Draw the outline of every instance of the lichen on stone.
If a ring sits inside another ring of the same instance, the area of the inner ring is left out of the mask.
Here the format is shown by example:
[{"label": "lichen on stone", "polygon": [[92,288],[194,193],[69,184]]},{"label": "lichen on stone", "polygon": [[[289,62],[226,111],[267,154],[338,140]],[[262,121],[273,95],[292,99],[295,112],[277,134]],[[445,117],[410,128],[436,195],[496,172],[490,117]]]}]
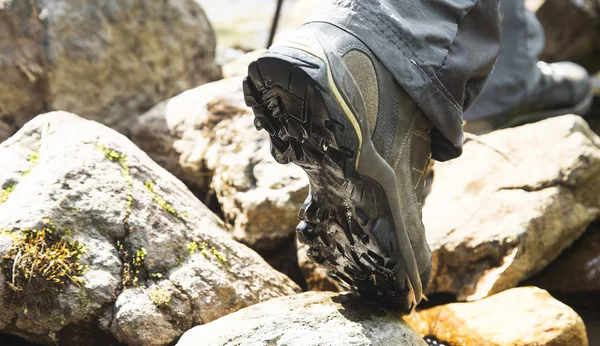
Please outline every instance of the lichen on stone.
[{"label": "lichen on stone", "polygon": [[148,295],[151,300],[156,307],[161,308],[168,307],[170,304],[172,296],[172,292],[170,290],[160,287],[162,288],[155,288],[149,291]]},{"label": "lichen on stone", "polygon": [[194,254],[198,251],[206,257],[208,258],[211,253],[220,263],[221,263],[227,267],[229,267],[228,261],[226,257],[221,254],[214,246],[210,246],[208,242],[204,241],[198,242],[192,242],[188,243],[187,248],[190,255]]},{"label": "lichen on stone", "polygon": [[153,182],[149,180],[144,184],[148,190],[152,195],[152,199],[160,206],[168,212],[173,215],[181,219],[187,218],[187,213],[180,213],[169,203],[159,194],[155,191]]},{"label": "lichen on stone", "polygon": [[31,164],[31,165],[28,170],[23,173],[22,176],[25,177],[29,175],[33,169],[37,164],[39,160],[39,154],[38,152],[34,152],[29,155],[28,160]]},{"label": "lichen on stone", "polygon": [[0,192],[0,204],[1,204],[7,201],[9,197],[9,196],[13,191],[15,188],[17,184],[16,183],[4,189]]},{"label": "lichen on stone", "polygon": [[129,223],[129,219],[131,215],[132,211],[133,200],[133,178],[131,174],[130,169],[127,163],[127,156],[124,154],[115,150],[107,148],[106,146],[97,143],[96,147],[102,151],[107,159],[111,160],[109,161],[119,162],[122,169],[122,175],[127,186],[126,191],[126,200],[125,215],[123,221],[124,227],[126,232],[130,232],[132,228]]},{"label": "lichen on stone", "polygon": [[[2,204],[7,201],[10,195],[14,190],[19,182],[17,182],[0,191],[0,204]],[[24,178],[25,177],[30,174],[32,170],[35,166],[37,163],[39,159],[39,153],[35,152],[34,152],[28,157],[28,161],[32,164],[28,170],[21,174]]]}]

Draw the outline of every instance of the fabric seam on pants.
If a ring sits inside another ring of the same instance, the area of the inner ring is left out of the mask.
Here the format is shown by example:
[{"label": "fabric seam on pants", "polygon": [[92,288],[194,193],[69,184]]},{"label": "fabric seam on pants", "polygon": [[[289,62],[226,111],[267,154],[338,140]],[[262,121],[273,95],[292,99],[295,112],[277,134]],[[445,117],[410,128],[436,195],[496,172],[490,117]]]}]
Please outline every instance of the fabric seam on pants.
[{"label": "fabric seam on pants", "polygon": [[[404,40],[403,40],[401,35],[393,29],[394,28],[387,23],[387,18],[363,6],[357,2],[357,5],[370,15],[372,19],[376,19],[373,23],[378,30],[397,48],[408,58],[406,55],[407,50],[413,58],[417,60],[416,62],[412,59],[408,59],[411,61],[421,70],[444,97],[450,103],[458,110],[462,113],[460,106],[449,91],[445,87],[443,83],[433,74],[428,74],[418,63],[425,65],[424,61],[418,57]],[[376,23],[381,22],[397,39],[397,41],[392,39],[386,31]],[[397,43],[401,42],[404,47],[402,47]],[[439,83],[435,83],[436,80]],[[441,87],[443,90],[440,89],[440,85]]]},{"label": "fabric seam on pants", "polygon": [[[448,102],[456,109],[462,114],[462,110],[451,94],[447,90],[443,85],[443,83],[435,76],[429,74],[422,69],[416,61],[408,57],[406,51],[408,50],[413,57],[418,60],[424,65],[424,63],[417,57],[414,54],[402,40],[400,40],[405,47],[401,47],[395,40],[393,40],[390,36],[384,29],[377,25],[377,21],[380,20],[375,13],[361,6],[366,11],[370,14],[376,29],[386,37],[390,43],[391,43],[402,52],[402,54],[418,68],[427,78],[431,83]],[[389,29],[391,29],[388,24],[385,23],[383,19],[381,19],[384,25]],[[444,90],[440,89],[439,82]],[[431,78],[433,77],[435,81]],[[438,83],[434,82],[437,81]],[[448,95],[450,98],[449,100]]]}]

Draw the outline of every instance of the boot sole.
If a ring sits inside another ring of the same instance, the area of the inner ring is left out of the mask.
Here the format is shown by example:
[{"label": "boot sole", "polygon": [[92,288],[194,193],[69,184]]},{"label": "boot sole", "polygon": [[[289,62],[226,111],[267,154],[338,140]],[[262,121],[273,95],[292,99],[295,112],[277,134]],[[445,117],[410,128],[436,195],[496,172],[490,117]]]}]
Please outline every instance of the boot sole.
[{"label": "boot sole", "polygon": [[509,128],[539,121],[549,118],[569,114],[575,114],[584,117],[590,110],[593,103],[594,95],[590,89],[589,94],[575,105],[570,107],[559,109],[543,111],[521,115],[513,118],[500,128]]},{"label": "boot sole", "polygon": [[[249,66],[249,73],[243,84],[246,104],[253,108],[257,130],[265,129],[270,135],[272,156],[281,164],[293,163],[304,169],[310,180],[310,194],[300,210],[297,234],[300,241],[309,246],[308,256],[326,267],[339,279],[363,296],[380,299],[398,310],[409,313],[422,298],[422,282],[429,283],[430,267],[420,276],[411,244],[403,222],[396,191],[396,177],[394,171],[375,150],[369,136],[368,124],[364,118],[356,116],[355,104],[347,101],[350,97],[343,95],[340,89],[352,89],[353,80],[343,67],[341,60],[331,64],[323,49],[312,44],[288,43],[288,46],[274,47]],[[332,71],[331,66],[335,66],[338,71]]]},{"label": "boot sole", "polygon": [[[558,116],[569,114],[575,114],[584,117],[588,114],[592,107],[594,99],[594,95],[591,89],[590,92],[580,101],[576,104],[570,107],[547,110],[536,112],[528,113],[516,116],[504,122],[501,118],[496,117],[479,119],[467,123],[464,127],[465,132],[469,132],[478,135],[485,134],[497,130],[510,128],[536,122]],[[487,125],[486,121],[501,123],[501,125]],[[482,125],[472,125],[475,124],[479,124],[483,121],[484,127],[479,127]]]}]

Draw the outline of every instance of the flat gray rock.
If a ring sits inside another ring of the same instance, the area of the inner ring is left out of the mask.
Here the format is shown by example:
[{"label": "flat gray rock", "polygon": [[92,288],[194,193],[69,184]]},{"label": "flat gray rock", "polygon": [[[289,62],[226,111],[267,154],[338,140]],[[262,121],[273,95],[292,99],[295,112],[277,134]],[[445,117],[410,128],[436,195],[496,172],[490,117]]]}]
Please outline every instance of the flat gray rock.
[{"label": "flat gray rock", "polygon": [[396,314],[379,307],[371,302],[361,300],[350,294],[339,294],[328,292],[309,292],[298,295],[275,299],[249,307],[200,327],[196,327],[185,333],[178,343],[177,346],[199,346],[267,345],[288,346],[321,345],[348,345],[407,346],[426,345],[423,339],[414,331]]}]

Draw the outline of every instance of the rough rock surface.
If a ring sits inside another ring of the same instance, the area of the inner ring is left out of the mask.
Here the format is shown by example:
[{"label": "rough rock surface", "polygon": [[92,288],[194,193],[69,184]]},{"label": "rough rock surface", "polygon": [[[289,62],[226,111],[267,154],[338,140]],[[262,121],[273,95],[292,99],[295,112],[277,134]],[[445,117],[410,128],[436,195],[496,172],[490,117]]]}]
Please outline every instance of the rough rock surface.
[{"label": "rough rock surface", "polygon": [[304,172],[295,165],[280,166],[271,156],[268,134],[263,131],[256,131],[253,124],[254,117],[244,103],[241,78],[232,78],[207,84],[185,92],[155,107],[142,117],[132,126],[131,139],[159,163],[166,167],[193,189],[204,191],[214,189],[226,220],[231,224],[234,238],[259,251],[273,249],[283,240],[293,234],[297,223],[298,208],[307,196],[308,182]]},{"label": "rough rock surface", "polygon": [[28,120],[46,109],[45,93],[47,80],[42,43],[43,37],[43,23],[39,20],[40,10],[31,0],[8,0],[0,2],[0,56],[0,142],[9,137]]},{"label": "rough rock surface", "polygon": [[523,287],[508,290],[477,302],[448,304],[421,311],[405,318],[409,325],[422,335],[434,337],[440,341],[453,345],[474,346],[537,346],[588,345],[585,325],[580,316],[569,307],[555,299],[544,290],[533,287]]},{"label": "rough rock surface", "polygon": [[220,70],[214,62],[215,50],[215,36],[201,8],[192,0],[109,1],[101,2],[86,0],[9,0],[0,2],[0,43],[4,48],[0,53],[0,73],[3,77],[0,83],[0,120],[13,131],[42,110],[64,110],[78,113],[84,117],[112,125],[124,118],[141,114],[159,102],[189,88],[220,78]]},{"label": "rough rock surface", "polygon": [[[56,339],[61,330],[94,320],[89,328],[102,328],[127,345],[162,345],[170,343],[192,326],[209,322],[244,307],[272,298],[297,293],[299,288],[292,281],[269,266],[255,252],[232,240],[221,221],[213,214],[178,180],[160,167],[125,137],[95,122],[84,120],[70,113],[56,112],[39,116],[27,124],[15,135],[0,145],[0,236],[1,278],[0,297],[0,331],[24,336],[33,341],[70,343]],[[42,257],[43,249],[56,244],[78,254],[62,260],[67,266],[74,266],[60,285],[47,282],[58,274],[47,273],[44,268],[54,268],[49,253]],[[30,257],[35,279],[26,284],[28,266],[22,264]],[[23,289],[18,293],[6,283],[10,282]],[[33,248],[39,255],[27,256]]]},{"label": "rough rock surface", "polygon": [[474,300],[511,288],[541,270],[581,236],[590,223],[600,215],[600,139],[579,116],[568,115],[516,128],[499,131],[465,143],[462,157],[448,162],[436,164],[433,185],[424,207],[424,219],[428,240],[433,251],[434,268],[429,292],[443,292],[455,294],[459,300]]},{"label": "rough rock surface", "polygon": [[426,344],[400,317],[369,302],[363,301],[351,295],[320,292],[309,292],[298,295],[276,299],[247,308],[203,326],[197,327],[185,333],[177,345],[182,346],[211,345],[288,345],[398,345],[409,346]]},{"label": "rough rock surface", "polygon": [[338,281],[328,275],[328,271],[323,267],[318,265],[315,261],[308,257],[307,252],[309,248],[308,245],[297,242],[297,252],[298,264],[307,286],[307,289],[313,291],[324,291],[341,292],[346,290]]},{"label": "rough rock surface", "polygon": [[600,293],[600,225],[594,222],[586,231],[582,237],[578,240],[568,249],[563,252],[559,257],[540,273],[527,281],[528,284],[540,287],[553,292],[556,291],[564,293],[578,293],[583,292]]}]

